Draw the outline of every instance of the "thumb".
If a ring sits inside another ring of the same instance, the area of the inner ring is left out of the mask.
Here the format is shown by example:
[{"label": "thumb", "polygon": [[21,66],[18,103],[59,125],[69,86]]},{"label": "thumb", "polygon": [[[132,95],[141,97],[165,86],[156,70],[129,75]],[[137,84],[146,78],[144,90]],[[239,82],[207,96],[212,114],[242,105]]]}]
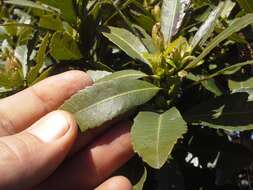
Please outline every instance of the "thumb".
[{"label": "thumb", "polygon": [[45,179],[53,172],[64,159],[71,147],[77,135],[77,130],[75,122],[71,115],[62,111],[56,111],[47,115],[26,130],[18,134],[11,136],[0,138],[0,189],[10,190],[21,190],[31,188]]}]

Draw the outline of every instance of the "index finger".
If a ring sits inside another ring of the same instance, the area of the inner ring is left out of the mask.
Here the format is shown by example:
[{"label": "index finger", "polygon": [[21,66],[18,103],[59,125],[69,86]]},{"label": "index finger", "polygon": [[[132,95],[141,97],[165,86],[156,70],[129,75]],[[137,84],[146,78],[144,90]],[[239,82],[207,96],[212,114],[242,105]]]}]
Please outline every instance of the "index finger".
[{"label": "index finger", "polygon": [[0,100],[0,136],[9,135],[19,132],[25,129],[31,125],[37,120],[46,114],[58,108],[67,99],[75,93],[80,90],[92,84],[92,81],[88,75],[81,71],[71,71],[51,77],[50,77],[27,89],[7,98]]}]

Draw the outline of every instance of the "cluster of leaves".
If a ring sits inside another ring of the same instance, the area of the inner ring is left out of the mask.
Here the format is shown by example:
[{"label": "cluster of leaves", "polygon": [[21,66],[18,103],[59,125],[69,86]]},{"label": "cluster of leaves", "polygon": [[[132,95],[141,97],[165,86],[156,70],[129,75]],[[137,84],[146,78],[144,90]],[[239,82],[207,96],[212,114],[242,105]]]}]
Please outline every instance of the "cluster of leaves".
[{"label": "cluster of leaves", "polygon": [[[0,88],[2,96],[13,93],[36,83],[53,73],[68,69],[77,68],[87,70],[94,81],[94,85],[77,93],[67,101],[61,108],[74,114],[82,132],[100,126],[107,121],[132,110],[138,110],[131,131],[132,142],[134,149],[144,163],[137,159],[123,170],[129,173],[138,174],[139,181],[135,179],[135,189],[142,189],[147,178],[147,184],[151,181],[149,176],[159,176],[157,189],[169,189],[168,180],[163,180],[164,167],[169,167],[181,159],[193,163],[196,167],[215,168],[218,172],[221,165],[225,165],[222,148],[217,150],[214,163],[209,163],[205,166],[197,164],[188,156],[178,156],[182,148],[188,150],[192,147],[197,136],[196,130],[211,131],[221,137],[226,144],[237,145],[234,140],[234,135],[238,136],[253,129],[252,109],[253,105],[253,85],[252,76],[253,52],[252,48],[253,32],[253,4],[251,0],[230,0],[218,1],[202,0],[128,0],[124,2],[116,0],[39,0],[35,1],[27,0],[8,0],[0,2]],[[219,180],[220,175],[217,175],[216,183],[227,183],[227,180]],[[139,167],[132,167],[136,162]],[[130,168],[137,171],[128,171]]]}]

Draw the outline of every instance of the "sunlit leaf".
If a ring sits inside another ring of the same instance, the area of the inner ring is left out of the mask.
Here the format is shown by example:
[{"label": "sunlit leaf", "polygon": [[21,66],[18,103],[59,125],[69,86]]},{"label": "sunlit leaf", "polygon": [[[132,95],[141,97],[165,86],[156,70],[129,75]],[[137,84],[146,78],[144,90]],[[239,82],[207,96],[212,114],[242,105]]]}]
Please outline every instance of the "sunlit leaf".
[{"label": "sunlit leaf", "polygon": [[147,59],[143,56],[144,53],[148,53],[147,49],[146,48],[139,38],[129,31],[123,28],[109,27],[108,27],[107,31],[103,31],[102,34],[118,46],[126,53],[131,57],[134,59],[136,59],[144,62],[149,65],[151,65],[150,64]]},{"label": "sunlit leaf", "polygon": [[235,19],[230,26],[213,39],[204,50],[192,63],[187,66],[187,68],[189,68],[196,65],[197,64],[206,56],[217,46],[222,42],[233,34],[241,30],[247,26],[253,23],[253,14],[248,14],[244,16],[236,19]]},{"label": "sunlit leaf", "polygon": [[172,150],[178,139],[182,137],[182,136],[187,130],[187,126],[185,122],[182,118],[179,112],[176,108],[173,108],[161,115],[151,112],[142,112],[135,118],[133,128],[132,126],[131,135],[134,151],[138,153],[144,161],[154,168],[160,168],[164,165],[168,158]]},{"label": "sunlit leaf", "polygon": [[35,81],[39,74],[40,70],[42,67],[44,63],[46,55],[46,51],[49,43],[50,38],[50,34],[48,32],[43,39],[37,54],[36,57],[36,65],[30,69],[29,74],[28,72],[27,80],[28,84],[32,84]]},{"label": "sunlit leaf", "polygon": [[210,36],[211,34],[214,30],[215,25],[217,20],[221,14],[224,6],[224,2],[220,2],[218,6],[213,10],[207,19],[204,23],[199,29],[195,35],[191,43],[191,45],[193,49],[200,43],[200,45],[203,45]]},{"label": "sunlit leaf", "polygon": [[186,8],[187,8],[190,2],[190,0],[163,0],[161,15],[161,30],[163,34],[165,46],[170,42],[171,42],[172,37],[176,34],[181,26],[183,19],[185,15]]}]

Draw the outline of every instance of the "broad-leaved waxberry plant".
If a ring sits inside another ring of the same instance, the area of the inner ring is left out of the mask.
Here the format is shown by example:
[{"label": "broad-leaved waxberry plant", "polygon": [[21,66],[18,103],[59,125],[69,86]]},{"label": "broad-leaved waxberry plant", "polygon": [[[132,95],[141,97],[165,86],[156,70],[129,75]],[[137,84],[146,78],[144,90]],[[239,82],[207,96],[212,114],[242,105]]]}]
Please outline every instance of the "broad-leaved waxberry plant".
[{"label": "broad-leaved waxberry plant", "polygon": [[[176,177],[180,172],[184,173],[187,189],[203,188],[207,184],[196,186],[194,181],[188,180],[186,165],[192,165],[202,171],[206,169],[216,171],[216,184],[224,185],[232,182],[233,175],[251,164],[252,154],[243,149],[253,150],[249,138],[253,125],[253,82],[252,78],[253,50],[253,0],[227,0],[221,1],[199,0],[55,0],[0,0],[0,92],[2,97],[16,92],[32,85],[52,74],[72,69],[84,69],[94,81],[93,85],[77,93],[64,103],[60,109],[73,113],[82,132],[99,127],[106,122],[128,113],[134,121],[131,130],[132,145],[137,156],[118,172],[131,178],[136,190],[143,189],[171,189],[173,185],[180,190],[180,184],[174,184],[175,178],[169,178],[171,170]],[[238,160],[228,159],[230,153],[231,157],[239,153],[248,156],[242,164]],[[230,152],[228,147],[235,147],[234,152]],[[237,185],[242,186],[239,178]]]}]

